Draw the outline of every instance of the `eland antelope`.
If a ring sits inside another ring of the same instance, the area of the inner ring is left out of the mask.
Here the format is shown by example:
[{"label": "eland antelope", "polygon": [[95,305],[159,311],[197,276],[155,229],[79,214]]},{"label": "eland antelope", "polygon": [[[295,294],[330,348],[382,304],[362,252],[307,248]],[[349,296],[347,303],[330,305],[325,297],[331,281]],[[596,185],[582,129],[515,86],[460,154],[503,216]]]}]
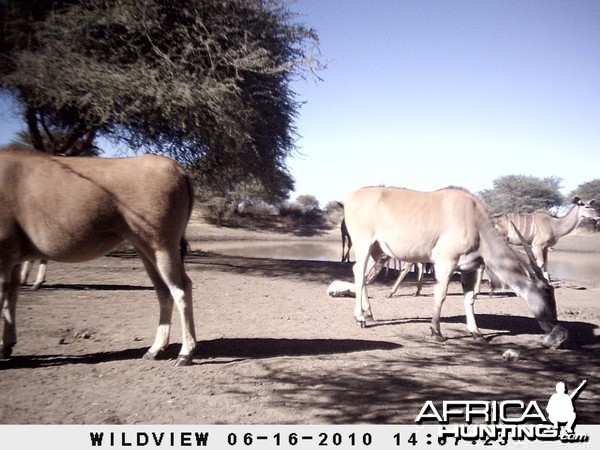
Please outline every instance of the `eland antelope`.
[{"label": "eland antelope", "polygon": [[117,159],[70,157],[55,157],[14,145],[0,150],[0,270],[0,310],[4,323],[0,356],[9,358],[17,341],[15,316],[21,265],[27,260],[44,259],[62,262],[81,262],[102,256],[124,241],[128,241],[136,250],[154,286],[160,305],[159,323],[154,343],[145,354],[144,359],[155,359],[168,345],[174,304],[178,306],[182,325],[182,347],[175,365],[190,365],[196,344],[192,299],[192,283],[185,271],[183,258],[187,245],[184,234],[192,209],[193,195],[189,177],[181,166],[169,158],[150,155]]},{"label": "eland antelope", "polygon": [[600,219],[593,205],[595,201],[593,199],[588,202],[581,201],[576,195],[572,201],[573,205],[567,214],[561,217],[554,217],[544,211],[537,211],[533,213],[511,213],[493,216],[492,219],[495,226],[506,238],[511,245],[522,245],[521,241],[515,230],[511,225],[511,221],[523,236],[526,243],[530,245],[536,261],[547,280],[549,280],[548,267],[548,249],[556,244],[559,239],[573,231],[584,218]]},{"label": "eland antelope", "polygon": [[568,338],[568,331],[557,323],[557,311],[553,288],[543,277],[540,271],[522,263],[496,229],[483,205],[476,197],[461,189],[449,188],[431,192],[422,192],[395,188],[370,187],[360,189],[350,194],[345,203],[345,221],[355,249],[356,262],[353,268],[355,282],[356,300],[354,314],[358,323],[363,327],[372,315],[365,279],[368,273],[369,260],[379,261],[384,254],[400,260],[434,264],[437,282],[434,288],[434,306],[431,328],[432,338],[443,341],[440,324],[442,306],[447,294],[450,279],[456,269],[460,271],[465,292],[464,302],[467,321],[467,328],[474,338],[483,339],[475,321],[474,310],[474,288],[477,272],[483,264],[509,285],[520,296],[526,300],[533,314],[546,335],[542,343],[548,347],[558,347]]}]

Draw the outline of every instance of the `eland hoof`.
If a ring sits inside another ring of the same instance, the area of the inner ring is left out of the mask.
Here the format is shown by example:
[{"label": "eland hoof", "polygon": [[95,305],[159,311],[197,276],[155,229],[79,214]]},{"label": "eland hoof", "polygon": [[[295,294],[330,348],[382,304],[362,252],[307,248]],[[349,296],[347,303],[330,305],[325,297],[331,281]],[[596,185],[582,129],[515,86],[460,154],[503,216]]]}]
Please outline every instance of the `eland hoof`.
[{"label": "eland hoof", "polygon": [[559,325],[555,325],[551,331],[543,338],[542,342],[542,346],[549,348],[557,349],[561,347],[567,341],[569,337],[569,333],[567,329]]},{"label": "eland hoof", "polygon": [[147,352],[143,355],[142,359],[145,360],[149,361],[153,361],[157,359],[157,356],[150,353],[151,352]]},{"label": "eland hoof", "polygon": [[12,351],[13,347],[12,345],[7,345],[0,348],[0,359],[10,359],[12,355]]},{"label": "eland hoof", "polygon": [[362,329],[366,328],[367,327],[366,320],[362,319],[362,320],[357,319],[356,322],[357,325]]},{"label": "eland hoof", "polygon": [[486,338],[480,333],[471,333],[472,339],[473,337],[474,342],[482,344],[487,344],[488,342]]},{"label": "eland hoof", "polygon": [[442,334],[436,331],[432,330],[431,331],[431,339],[435,342],[441,343],[445,342],[445,339]]},{"label": "eland hoof", "polygon": [[188,366],[192,365],[192,357],[188,355],[180,355],[174,364],[174,366],[180,367],[184,366]]}]

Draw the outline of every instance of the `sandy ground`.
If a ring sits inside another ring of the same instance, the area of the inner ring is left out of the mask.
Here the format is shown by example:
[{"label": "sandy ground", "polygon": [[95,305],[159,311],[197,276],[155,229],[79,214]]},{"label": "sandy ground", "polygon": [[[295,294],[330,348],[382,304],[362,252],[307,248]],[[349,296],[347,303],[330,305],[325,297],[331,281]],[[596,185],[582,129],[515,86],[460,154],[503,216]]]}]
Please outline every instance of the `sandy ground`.
[{"label": "sandy ground", "polygon": [[[171,345],[166,359],[152,362],[140,360],[153,339],[158,319],[158,306],[152,288],[139,259],[125,252],[83,264],[50,264],[47,283],[38,291],[23,287],[18,308],[19,340],[11,360],[0,361],[0,423],[91,424],[286,424],[412,423],[426,400],[535,400],[544,405],[561,379],[572,389],[585,379],[589,382],[576,401],[579,423],[600,423],[600,335],[599,284],[556,280],[559,318],[570,331],[572,339],[567,349],[549,350],[539,346],[542,336],[524,301],[514,296],[487,297],[487,285],[476,304],[477,322],[490,343],[478,345],[467,335],[459,283],[454,282],[443,310],[442,330],[448,340],[441,345],[429,339],[433,280],[427,278],[422,297],[414,298],[415,280],[409,279],[394,298],[385,298],[393,280],[372,284],[371,291],[375,321],[366,330],[355,326],[353,315],[353,299],[327,297],[326,288],[335,279],[351,280],[351,265],[336,262],[288,261],[231,257],[202,253],[202,241],[218,239],[273,240],[340,240],[337,231],[314,237],[299,237],[288,234],[213,228],[194,220],[189,229],[192,251],[186,266],[193,281],[198,347],[193,366],[178,369],[172,366],[181,345],[179,315],[174,316]],[[555,250],[600,251],[600,236],[566,236]],[[519,351],[520,359],[510,362],[501,357],[508,348]]]}]

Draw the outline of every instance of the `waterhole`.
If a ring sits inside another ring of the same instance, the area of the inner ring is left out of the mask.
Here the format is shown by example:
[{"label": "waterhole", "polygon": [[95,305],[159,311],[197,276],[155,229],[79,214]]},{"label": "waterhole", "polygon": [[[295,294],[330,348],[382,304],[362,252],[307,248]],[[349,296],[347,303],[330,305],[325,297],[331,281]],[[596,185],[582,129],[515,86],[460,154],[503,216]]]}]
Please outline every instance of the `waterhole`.
[{"label": "waterhole", "polygon": [[[325,261],[341,261],[341,242],[318,242],[260,241],[215,241],[213,242],[202,242],[200,249],[230,256],[281,259]],[[549,270],[551,278],[578,281],[600,281],[600,254],[562,251],[554,251],[549,253]],[[351,252],[351,261],[354,256]]]}]

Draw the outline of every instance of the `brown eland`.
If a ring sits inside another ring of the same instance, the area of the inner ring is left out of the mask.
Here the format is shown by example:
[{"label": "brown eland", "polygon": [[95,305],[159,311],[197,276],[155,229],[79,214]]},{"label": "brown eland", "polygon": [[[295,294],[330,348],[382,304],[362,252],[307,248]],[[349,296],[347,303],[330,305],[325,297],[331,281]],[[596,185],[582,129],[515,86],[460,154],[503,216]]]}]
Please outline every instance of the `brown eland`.
[{"label": "brown eland", "polygon": [[20,281],[21,264],[26,261],[40,259],[64,262],[81,262],[102,256],[124,241],[129,242],[136,250],[154,286],[160,306],[159,323],[154,343],[145,354],[144,359],[155,359],[168,345],[174,304],[178,306],[182,327],[182,347],[175,365],[191,365],[196,343],[192,299],[192,283],[185,271],[183,258],[187,245],[184,235],[191,212],[193,196],[189,177],[181,166],[169,158],[151,155],[110,159],[50,156],[17,146],[0,149],[0,304],[4,325],[1,356],[9,358],[17,341],[15,312]]}]

